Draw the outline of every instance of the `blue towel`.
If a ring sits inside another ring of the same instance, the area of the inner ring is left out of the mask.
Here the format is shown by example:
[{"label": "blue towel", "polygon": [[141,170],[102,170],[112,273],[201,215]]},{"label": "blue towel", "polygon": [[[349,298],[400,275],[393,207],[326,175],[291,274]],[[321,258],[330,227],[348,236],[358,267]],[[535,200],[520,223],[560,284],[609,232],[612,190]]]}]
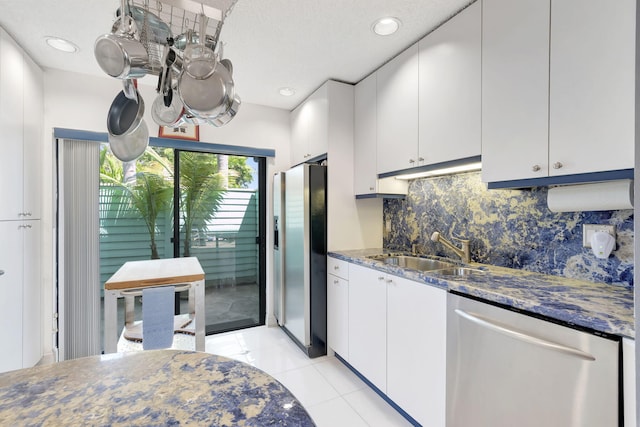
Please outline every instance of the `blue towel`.
[{"label": "blue towel", "polygon": [[142,341],[144,350],[158,349],[171,347],[173,342],[174,330],[174,314],[175,286],[162,286],[164,287],[144,288],[142,295],[142,308],[143,330]]}]

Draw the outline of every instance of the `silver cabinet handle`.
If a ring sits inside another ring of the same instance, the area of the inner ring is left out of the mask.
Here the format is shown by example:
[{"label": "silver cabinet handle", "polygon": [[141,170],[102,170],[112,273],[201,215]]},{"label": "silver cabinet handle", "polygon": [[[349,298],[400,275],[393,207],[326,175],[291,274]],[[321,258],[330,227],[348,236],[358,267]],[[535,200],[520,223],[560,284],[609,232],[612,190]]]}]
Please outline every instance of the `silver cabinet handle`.
[{"label": "silver cabinet handle", "polygon": [[415,163],[415,160],[413,159],[409,159],[409,163],[411,164]]},{"label": "silver cabinet handle", "polygon": [[553,164],[553,168],[555,169],[559,169],[563,167],[563,164],[560,162],[556,162]]},{"label": "silver cabinet handle", "polygon": [[418,157],[418,161],[421,162],[425,160],[423,157]]},{"label": "silver cabinet handle", "polygon": [[4,270],[0,270],[0,276],[4,275],[5,273],[5,271]]},{"label": "silver cabinet handle", "polygon": [[504,326],[494,323],[488,319],[482,317],[478,315],[471,314],[459,309],[455,309],[456,314],[468,320],[486,328],[518,340],[570,355],[589,361],[596,361],[595,357],[590,354],[577,349],[549,341],[545,339],[526,334],[522,332],[510,329]]},{"label": "silver cabinet handle", "polygon": [[533,166],[532,169],[533,172],[537,172],[541,170],[541,167],[540,166],[536,164],[536,165]]},{"label": "silver cabinet handle", "polygon": [[334,270],[339,270],[339,266],[335,265],[337,266],[334,266]]},{"label": "silver cabinet handle", "polygon": [[383,276],[379,276],[378,279],[378,280],[382,281],[380,280],[384,280],[384,277]]}]

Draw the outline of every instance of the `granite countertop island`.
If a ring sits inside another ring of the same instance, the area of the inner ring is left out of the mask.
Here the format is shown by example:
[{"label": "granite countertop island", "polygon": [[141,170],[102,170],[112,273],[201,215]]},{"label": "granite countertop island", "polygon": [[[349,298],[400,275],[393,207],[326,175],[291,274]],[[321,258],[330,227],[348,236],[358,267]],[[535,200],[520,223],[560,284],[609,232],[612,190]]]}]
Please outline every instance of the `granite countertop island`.
[{"label": "granite countertop island", "polygon": [[264,426],[268,425],[291,426],[314,426],[313,422],[299,402],[282,384],[263,372],[245,363],[205,353],[173,350],[152,350],[139,352],[110,354],[77,359],[0,374],[0,425],[133,425]]},{"label": "granite countertop island", "polygon": [[[573,325],[605,333],[634,338],[634,326],[633,311],[634,303],[633,288],[628,286],[584,281],[520,270],[475,263],[463,264],[483,272],[462,276],[446,276],[433,272],[422,272],[375,261],[366,257],[379,254],[395,254],[399,252],[380,249],[357,250],[329,252],[329,256],[430,285],[476,297]],[[455,260],[446,259],[445,261],[463,265]]]}]

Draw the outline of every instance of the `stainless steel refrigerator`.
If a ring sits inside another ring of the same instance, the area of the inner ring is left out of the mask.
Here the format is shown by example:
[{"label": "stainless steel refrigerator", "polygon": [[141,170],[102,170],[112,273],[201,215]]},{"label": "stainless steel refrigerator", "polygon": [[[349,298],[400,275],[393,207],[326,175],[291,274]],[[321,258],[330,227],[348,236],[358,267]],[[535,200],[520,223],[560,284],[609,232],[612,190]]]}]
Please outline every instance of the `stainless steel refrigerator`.
[{"label": "stainless steel refrigerator", "polygon": [[274,176],[274,215],[273,219],[274,233],[274,313],[279,325],[309,357],[317,357],[326,354],[326,265],[327,239],[326,192],[326,166],[311,164],[303,164]]}]

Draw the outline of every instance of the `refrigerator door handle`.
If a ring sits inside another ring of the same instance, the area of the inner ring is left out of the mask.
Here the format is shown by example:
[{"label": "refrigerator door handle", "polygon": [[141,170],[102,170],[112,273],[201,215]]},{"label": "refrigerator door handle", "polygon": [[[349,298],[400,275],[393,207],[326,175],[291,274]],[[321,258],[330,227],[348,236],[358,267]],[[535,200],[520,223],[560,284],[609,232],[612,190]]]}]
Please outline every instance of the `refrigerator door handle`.
[{"label": "refrigerator door handle", "polygon": [[496,323],[480,315],[468,313],[459,309],[455,309],[455,313],[459,316],[472,322],[482,327],[486,328],[515,339],[552,350],[577,357],[587,361],[596,361],[595,356],[577,349],[559,344],[512,329]]}]

